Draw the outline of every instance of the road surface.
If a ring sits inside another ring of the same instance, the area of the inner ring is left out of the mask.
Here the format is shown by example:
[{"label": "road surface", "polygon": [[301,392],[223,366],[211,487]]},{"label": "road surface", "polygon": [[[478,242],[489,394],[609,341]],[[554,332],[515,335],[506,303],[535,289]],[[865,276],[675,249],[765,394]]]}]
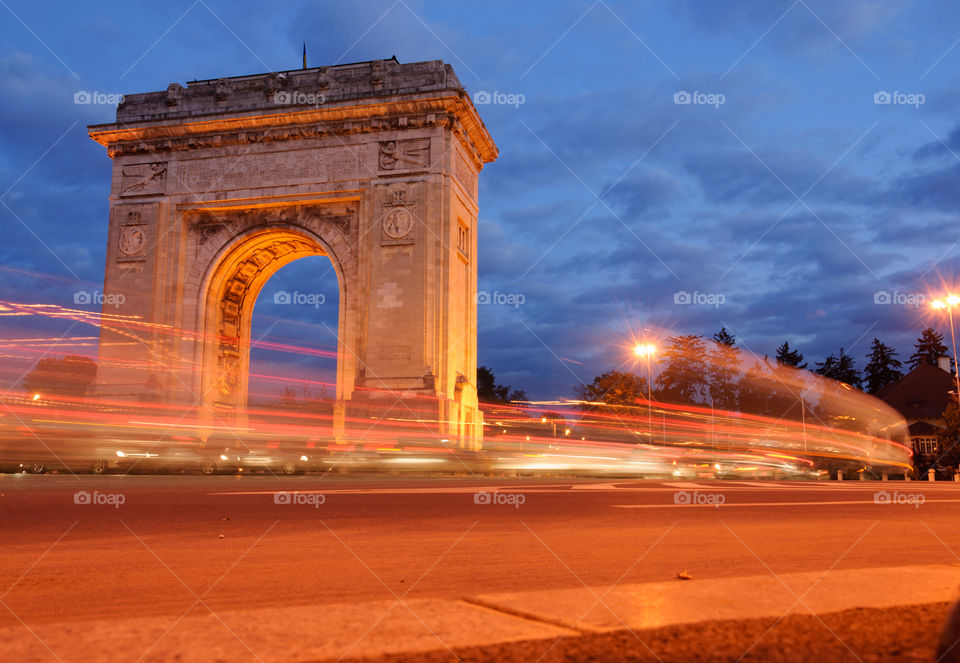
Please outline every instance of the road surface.
[{"label": "road surface", "polygon": [[772,482],[445,478],[309,476],[134,476],[0,475],[0,522],[5,543],[0,550],[0,628],[36,629],[45,624],[121,618],[178,617],[202,604],[209,612],[405,599],[458,599],[475,595],[672,581],[681,573],[698,580],[914,565],[953,565],[960,562],[960,484],[917,482]]}]

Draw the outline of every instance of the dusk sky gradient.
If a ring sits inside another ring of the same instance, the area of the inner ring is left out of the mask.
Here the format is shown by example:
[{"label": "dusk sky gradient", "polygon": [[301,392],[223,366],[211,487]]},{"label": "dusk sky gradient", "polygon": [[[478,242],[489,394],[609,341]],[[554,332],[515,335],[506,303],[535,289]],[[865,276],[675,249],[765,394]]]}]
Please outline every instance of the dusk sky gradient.
[{"label": "dusk sky gradient", "polygon": [[[480,175],[479,290],[522,304],[479,304],[479,362],[492,368],[499,380],[538,398],[572,397],[574,384],[625,363],[631,339],[685,333],[712,335],[724,324],[748,351],[769,355],[786,339],[812,363],[843,348],[863,366],[873,336],[895,347],[905,360],[924,325],[950,330],[922,301],[956,283],[960,257],[958,218],[960,206],[960,3],[929,0],[735,0],[449,3],[406,0],[274,3],[214,0],[80,3],[0,0],[0,300],[73,306],[75,292],[102,289],[111,165],[104,149],[87,137],[86,125],[114,121],[115,106],[73,103],[77,91],[117,94],[164,90],[169,83],[299,68],[304,40],[311,67],[397,56],[401,63],[441,59],[451,65],[471,96],[483,92],[522,102],[477,104],[501,156]],[[257,306],[253,337],[335,351],[337,282],[326,258],[310,258],[285,267],[263,290]],[[253,372],[280,371],[297,379],[332,378],[333,360],[256,351]],[[273,303],[275,291],[324,293],[323,306],[286,306]],[[680,92],[722,95],[722,105],[674,103]],[[0,330],[1,337],[28,332],[20,320]],[[896,103],[874,103],[881,92],[900,93]],[[68,326],[30,323],[62,334]],[[78,327],[69,333],[89,336],[95,330]]]}]

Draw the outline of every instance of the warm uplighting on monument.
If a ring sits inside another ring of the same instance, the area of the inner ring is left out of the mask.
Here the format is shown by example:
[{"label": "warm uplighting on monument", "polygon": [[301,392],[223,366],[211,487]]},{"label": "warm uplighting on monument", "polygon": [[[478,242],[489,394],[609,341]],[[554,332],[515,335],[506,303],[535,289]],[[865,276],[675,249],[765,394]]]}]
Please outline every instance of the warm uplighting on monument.
[{"label": "warm uplighting on monument", "polygon": [[[114,195],[110,199],[107,258],[103,291],[125,303],[122,311],[139,325],[135,329],[102,314],[96,393],[175,406],[200,402],[211,420],[245,421],[251,408],[251,381],[250,356],[252,348],[264,349],[252,334],[255,303],[274,273],[300,258],[327,257],[336,275],[340,299],[331,434],[344,439],[352,421],[377,419],[377,431],[402,429],[401,422],[413,412],[431,441],[447,439],[457,448],[479,450],[483,423],[474,382],[476,347],[475,309],[465,303],[474,299],[477,275],[477,181],[484,165],[496,160],[497,148],[451,66],[437,60],[404,64],[392,58],[330,66],[170,84],[166,90],[126,95],[113,123],[90,126],[88,135],[104,147],[113,164]],[[173,344],[146,325],[168,325],[176,320],[178,337]],[[457,251],[445,251],[442,239],[449,228],[457,228]],[[156,358],[157,365],[140,371],[144,357]],[[177,242],[148,241],[175,232]],[[286,292],[274,303],[297,304]],[[379,433],[364,429],[357,434],[365,441]],[[128,278],[133,271],[151,278]],[[318,95],[330,102],[316,105]]]}]

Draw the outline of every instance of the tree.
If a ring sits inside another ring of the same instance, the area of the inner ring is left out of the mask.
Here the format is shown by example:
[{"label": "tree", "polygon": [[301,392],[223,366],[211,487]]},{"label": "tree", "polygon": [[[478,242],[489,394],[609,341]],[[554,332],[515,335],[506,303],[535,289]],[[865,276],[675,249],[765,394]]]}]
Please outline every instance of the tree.
[{"label": "tree", "polygon": [[509,395],[508,402],[517,402],[528,401],[529,399],[525,391],[521,389],[513,389]]},{"label": "tree", "polygon": [[864,380],[867,393],[875,394],[885,385],[895,382],[904,376],[901,370],[902,362],[895,358],[898,352],[881,342],[878,338],[874,338],[872,342],[871,351],[867,356],[869,360],[864,370]]},{"label": "tree", "polygon": [[800,421],[805,412],[810,412],[810,405],[802,396],[804,385],[801,377],[809,374],[791,366],[776,362],[771,362],[765,355],[762,360],[752,362],[738,384],[739,389],[740,411],[770,417],[779,420],[786,419]]},{"label": "tree", "polygon": [[681,403],[703,403],[709,387],[705,358],[705,349],[702,337],[697,335],[683,335],[669,338],[660,360],[664,367],[656,379],[659,395],[665,400]]},{"label": "tree", "polygon": [[481,401],[501,401],[498,392],[494,374],[488,367],[482,365],[477,368],[477,379],[476,383],[478,398]]},{"label": "tree", "polygon": [[808,386],[808,380],[812,377],[809,372],[801,368],[776,362],[768,366],[770,378],[768,405],[771,415],[778,419],[786,419],[796,421],[800,421],[812,411],[811,404],[802,396]]},{"label": "tree", "polygon": [[933,328],[929,327],[923,330],[914,347],[916,351],[911,356],[908,361],[908,365],[911,370],[916,368],[923,363],[934,365],[938,365],[938,359],[943,356],[949,357],[950,356],[943,342],[943,335],[939,333],[935,332]]},{"label": "tree", "polygon": [[861,378],[859,372],[854,363],[853,358],[849,355],[845,354],[844,349],[841,347],[839,355],[835,357],[832,353],[822,362],[816,362],[817,368],[815,372],[820,375],[826,377],[849,384],[852,386],[859,388],[861,383]]},{"label": "tree", "polygon": [[776,349],[776,360],[781,364],[795,367],[801,369],[807,368],[807,364],[804,360],[804,355],[797,350],[790,348],[789,343],[786,341]]},{"label": "tree", "polygon": [[614,370],[610,370],[594,378],[590,384],[581,384],[576,386],[574,390],[579,399],[593,403],[604,403],[608,405],[623,406],[635,406],[638,400],[647,398],[648,385],[646,379],[631,373]]},{"label": "tree", "polygon": [[740,373],[740,352],[736,345],[735,336],[722,327],[720,331],[714,335],[715,346],[711,350],[709,357],[709,389],[713,406],[725,410],[737,410],[739,406],[739,397],[736,378]]},{"label": "tree", "polygon": [[77,355],[67,355],[61,358],[42,358],[23,379],[22,386],[29,394],[55,394],[60,395],[83,396],[89,393],[95,383],[97,374],[97,363],[88,357]]},{"label": "tree", "polygon": [[729,347],[736,347],[736,339],[735,335],[728,332],[724,326],[722,326],[720,331],[714,334],[713,338],[716,343],[722,345]]},{"label": "tree", "polygon": [[523,401],[528,400],[525,391],[521,390],[512,390],[508,384],[507,386],[497,384],[494,374],[491,369],[485,366],[479,366],[477,370],[477,388],[478,400],[482,402],[503,403],[514,401]]},{"label": "tree", "polygon": [[944,426],[938,432],[938,445],[937,454],[929,465],[942,465],[956,469],[960,463],[960,412],[956,401],[951,401],[945,409],[942,415]]}]

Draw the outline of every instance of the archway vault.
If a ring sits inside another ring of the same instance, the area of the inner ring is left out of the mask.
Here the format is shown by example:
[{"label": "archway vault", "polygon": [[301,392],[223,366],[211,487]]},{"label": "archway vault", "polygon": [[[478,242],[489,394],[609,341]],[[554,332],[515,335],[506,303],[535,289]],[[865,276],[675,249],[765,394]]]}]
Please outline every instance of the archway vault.
[{"label": "archway vault", "polygon": [[[297,259],[309,256],[329,256],[330,252],[319,239],[297,227],[262,227],[245,237],[238,238],[217,264],[212,266],[207,287],[207,298],[202,311],[204,315],[202,394],[208,406],[216,411],[233,410],[246,406],[248,395],[249,354],[252,346],[251,327],[255,302],[263,287],[278,270]],[[340,286],[341,300],[345,293]]]},{"label": "archway vault", "polygon": [[[436,61],[400,65],[395,59],[379,61],[170,85],[165,92],[125,95],[114,124],[89,127],[91,137],[106,146],[114,166],[104,293],[125,295],[125,314],[137,321],[136,332],[101,330],[99,388],[102,393],[196,406],[228,416],[246,407],[252,310],[258,293],[277,270],[300,257],[326,255],[336,269],[340,293],[338,333],[337,408],[364,418],[423,419],[420,429],[476,447],[483,425],[476,398],[476,295],[477,179],[482,167],[498,153],[471,101],[448,64]],[[142,370],[144,347],[151,358],[149,371]]]},{"label": "archway vault", "polygon": [[297,259],[309,256],[327,256],[336,275],[339,293],[336,401],[341,402],[353,391],[358,339],[358,261],[356,253],[357,200],[346,197],[336,202],[277,204],[265,207],[212,207],[184,212],[184,223],[199,239],[188,281],[196,284],[202,296],[196,300],[196,321],[202,332],[196,348],[194,383],[206,410],[218,416],[241,412],[247,403],[251,325],[255,302],[263,287],[278,270]]}]

